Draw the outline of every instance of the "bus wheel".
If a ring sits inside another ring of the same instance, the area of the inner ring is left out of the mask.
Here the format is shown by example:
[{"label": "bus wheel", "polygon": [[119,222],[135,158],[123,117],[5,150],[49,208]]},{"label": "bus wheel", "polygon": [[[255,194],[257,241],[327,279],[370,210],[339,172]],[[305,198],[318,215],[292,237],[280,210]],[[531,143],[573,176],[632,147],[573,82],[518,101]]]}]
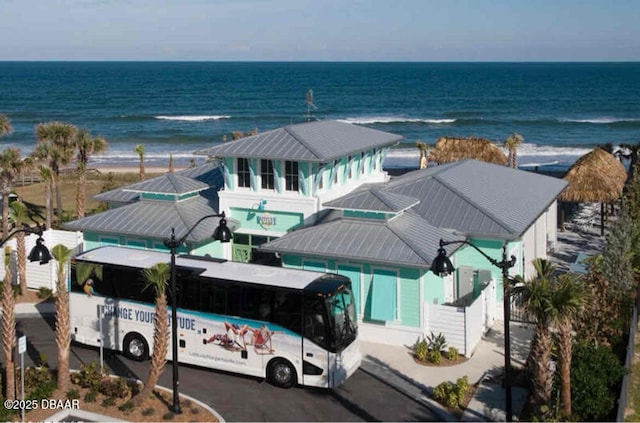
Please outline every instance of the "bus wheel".
[{"label": "bus wheel", "polygon": [[123,343],[123,354],[128,358],[137,361],[142,361],[148,358],[149,350],[147,343],[143,336],[137,333],[130,333],[125,336]]},{"label": "bus wheel", "polygon": [[270,362],[268,369],[268,376],[269,382],[276,386],[283,388],[289,388],[293,386],[297,383],[297,377],[295,369],[289,361],[282,359],[275,359]]}]

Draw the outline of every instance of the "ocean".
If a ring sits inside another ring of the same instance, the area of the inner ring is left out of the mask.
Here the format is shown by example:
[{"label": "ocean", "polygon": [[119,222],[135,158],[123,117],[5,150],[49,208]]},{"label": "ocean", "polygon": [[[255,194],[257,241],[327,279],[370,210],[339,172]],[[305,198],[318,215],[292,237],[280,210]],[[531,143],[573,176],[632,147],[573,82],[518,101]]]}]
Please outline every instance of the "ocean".
[{"label": "ocean", "polygon": [[[519,150],[519,164],[524,167],[543,166],[566,167],[599,144],[636,144],[640,142],[640,63],[455,63],[293,62],[0,62],[0,113],[8,115],[15,131],[0,140],[3,146],[17,146],[26,156],[36,144],[34,129],[39,122],[60,121],[71,123],[107,140],[109,144],[108,152],[91,160],[93,165],[135,165],[139,160],[133,149],[136,144],[145,144],[147,166],[165,166],[171,152],[177,165],[205,161],[195,151],[220,143],[234,131],[265,131],[290,124],[303,122],[309,113],[318,119],[336,119],[402,135],[405,140],[387,156],[385,166],[391,168],[416,167],[418,160],[415,142],[419,140],[432,145],[439,136],[488,138],[499,144],[514,131],[520,133],[526,141]],[[315,109],[306,104],[306,94],[311,88]]]}]

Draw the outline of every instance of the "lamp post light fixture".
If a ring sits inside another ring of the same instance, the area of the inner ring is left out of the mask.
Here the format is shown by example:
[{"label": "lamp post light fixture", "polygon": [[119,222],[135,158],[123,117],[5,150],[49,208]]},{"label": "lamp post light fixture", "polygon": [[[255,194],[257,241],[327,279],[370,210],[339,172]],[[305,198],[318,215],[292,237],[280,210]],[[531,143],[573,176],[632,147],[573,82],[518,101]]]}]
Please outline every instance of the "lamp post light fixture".
[{"label": "lamp post light fixture", "polygon": [[16,230],[0,241],[0,248],[15,235],[22,233],[35,234],[39,236],[35,245],[30,252],[27,258],[30,262],[39,262],[39,264],[47,264],[52,258],[52,257],[48,249],[44,244],[44,239],[42,238],[43,232],[43,226],[37,226],[35,230],[27,227]]},{"label": "lamp post light fixture", "polygon": [[455,244],[460,244],[469,245],[477,251],[493,265],[501,269],[502,273],[503,293],[504,323],[504,346],[505,368],[504,375],[505,403],[506,421],[513,422],[511,380],[510,376],[511,370],[510,347],[510,305],[508,285],[508,269],[514,266],[517,258],[513,255],[507,260],[507,244],[503,243],[502,260],[499,261],[489,256],[476,246],[467,240],[445,242],[442,238],[439,243],[439,247],[437,256],[432,263],[431,270],[435,275],[446,275],[450,274],[455,270],[453,265],[447,256],[444,246]]},{"label": "lamp post light fixture", "polygon": [[178,358],[177,314],[176,263],[176,249],[185,242],[187,238],[198,225],[206,219],[216,217],[220,218],[219,224],[212,234],[212,238],[223,243],[228,243],[232,237],[230,229],[228,228],[224,211],[223,213],[206,215],[200,219],[189,229],[185,235],[176,240],[175,232],[175,228],[171,228],[171,237],[164,240],[163,242],[166,247],[170,249],[171,259],[171,292],[172,314],[171,318],[172,334],[172,359],[173,381],[173,402],[171,410],[174,414],[182,414],[179,397]]}]

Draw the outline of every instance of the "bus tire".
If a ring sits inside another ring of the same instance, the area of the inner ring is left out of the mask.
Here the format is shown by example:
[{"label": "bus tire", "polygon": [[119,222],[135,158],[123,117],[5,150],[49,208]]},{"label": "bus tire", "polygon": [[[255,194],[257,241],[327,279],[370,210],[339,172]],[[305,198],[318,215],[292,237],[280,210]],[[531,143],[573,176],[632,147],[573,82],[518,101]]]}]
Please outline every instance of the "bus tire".
[{"label": "bus tire", "polygon": [[142,361],[146,360],[149,356],[149,348],[147,343],[144,337],[138,333],[132,332],[126,335],[123,341],[123,354],[128,358],[137,361]]},{"label": "bus tire", "polygon": [[281,358],[277,358],[270,361],[267,372],[268,381],[275,386],[282,388],[290,388],[297,384],[297,377],[296,370],[290,362]]}]

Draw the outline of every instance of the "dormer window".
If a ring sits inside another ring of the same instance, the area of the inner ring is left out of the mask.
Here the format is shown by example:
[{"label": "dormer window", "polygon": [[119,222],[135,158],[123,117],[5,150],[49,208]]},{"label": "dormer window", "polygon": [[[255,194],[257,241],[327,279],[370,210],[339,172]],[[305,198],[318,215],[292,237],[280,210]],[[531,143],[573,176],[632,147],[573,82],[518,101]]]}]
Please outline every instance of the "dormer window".
[{"label": "dormer window", "polygon": [[285,191],[292,191],[297,192],[299,189],[299,181],[298,166],[298,162],[290,161],[285,161]]},{"label": "dormer window", "polygon": [[262,189],[273,190],[275,187],[274,169],[272,160],[262,159],[261,162],[261,185]]},{"label": "dormer window", "polygon": [[238,187],[247,188],[251,187],[250,181],[251,181],[250,173],[249,162],[247,158],[237,158],[237,167]]}]

